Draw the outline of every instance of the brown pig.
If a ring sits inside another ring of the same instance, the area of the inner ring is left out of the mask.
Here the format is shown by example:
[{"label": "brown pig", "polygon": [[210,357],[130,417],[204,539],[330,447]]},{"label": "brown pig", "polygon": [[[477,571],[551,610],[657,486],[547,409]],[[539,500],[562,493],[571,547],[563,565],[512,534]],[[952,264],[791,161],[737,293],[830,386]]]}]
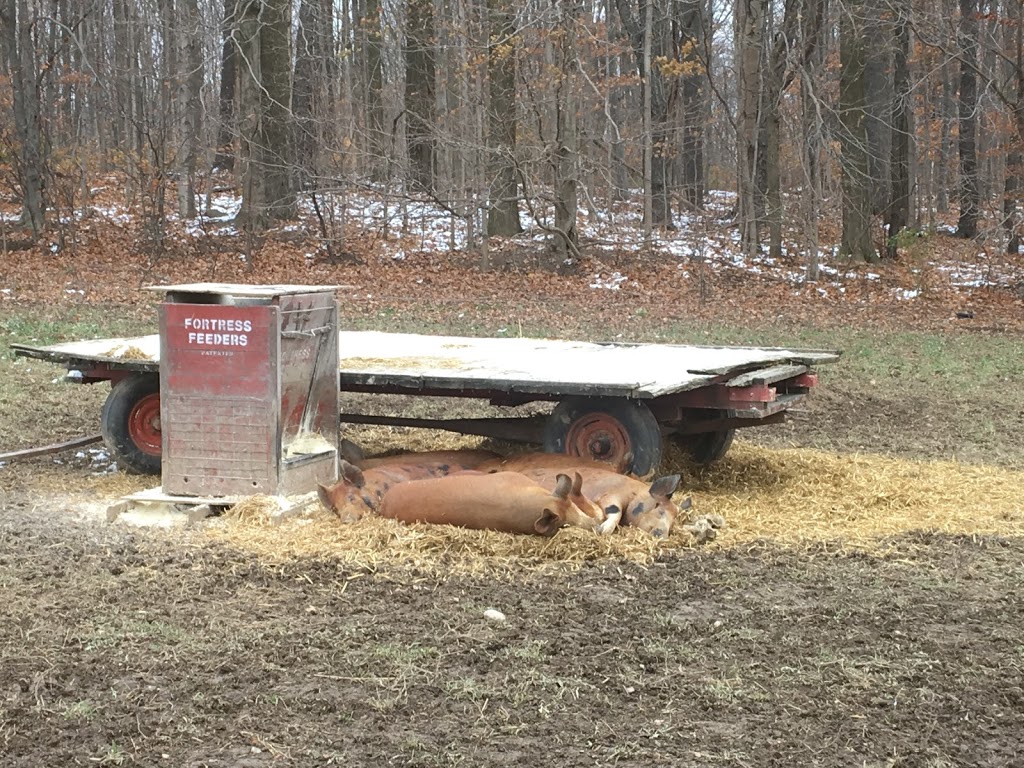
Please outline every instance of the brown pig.
[{"label": "brown pig", "polygon": [[570,498],[575,482],[566,474],[557,474],[550,492],[522,474],[510,472],[468,473],[431,479],[413,481],[392,487],[384,496],[380,509],[382,516],[410,523],[449,524],[468,528],[550,536],[563,526],[570,525],[592,530],[597,529],[598,521],[581,511]]}]

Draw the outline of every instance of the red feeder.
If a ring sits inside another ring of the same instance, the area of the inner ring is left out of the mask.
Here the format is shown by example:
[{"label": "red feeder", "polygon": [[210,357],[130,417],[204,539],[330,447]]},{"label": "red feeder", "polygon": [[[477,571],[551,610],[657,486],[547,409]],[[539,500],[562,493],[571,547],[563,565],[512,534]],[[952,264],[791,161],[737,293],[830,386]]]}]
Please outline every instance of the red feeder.
[{"label": "red feeder", "polygon": [[162,437],[162,493],[194,496],[289,495],[312,491],[316,482],[329,483],[337,479],[338,411],[338,309],[333,287],[281,285],[264,286],[203,284],[156,287],[167,295],[160,309],[160,421]]}]

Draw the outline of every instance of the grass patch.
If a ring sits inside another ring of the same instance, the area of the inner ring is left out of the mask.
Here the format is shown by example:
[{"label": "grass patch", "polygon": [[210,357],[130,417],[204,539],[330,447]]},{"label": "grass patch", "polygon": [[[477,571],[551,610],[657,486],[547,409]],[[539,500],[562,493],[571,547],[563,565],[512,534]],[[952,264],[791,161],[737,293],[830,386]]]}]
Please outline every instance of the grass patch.
[{"label": "grass patch", "polygon": [[150,306],[125,306],[103,307],[88,305],[56,305],[12,308],[0,312],[0,359],[10,359],[12,355],[9,344],[14,343],[37,345],[47,345],[67,341],[140,335],[156,332],[157,317],[155,308]]},{"label": "grass patch", "polygon": [[178,646],[189,640],[189,634],[179,627],[159,621],[129,620],[114,619],[108,622],[96,621],[89,627],[82,638],[84,646],[90,650],[128,646],[142,646],[151,651],[159,651]]},{"label": "grass patch", "polygon": [[88,700],[82,700],[67,705],[63,711],[63,716],[69,720],[91,720],[97,715],[97,708],[95,704]]}]

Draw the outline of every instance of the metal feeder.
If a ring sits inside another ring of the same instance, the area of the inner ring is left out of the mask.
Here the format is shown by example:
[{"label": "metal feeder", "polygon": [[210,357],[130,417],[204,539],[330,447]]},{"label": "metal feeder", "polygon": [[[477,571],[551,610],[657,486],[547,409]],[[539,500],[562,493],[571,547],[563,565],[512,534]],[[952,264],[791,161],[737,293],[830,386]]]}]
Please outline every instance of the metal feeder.
[{"label": "metal feeder", "polygon": [[199,283],[150,288],[167,293],[160,310],[160,415],[162,438],[162,493],[169,496],[226,497],[260,494],[286,496],[313,491],[316,484],[336,481],[339,432],[338,410],[339,386],[338,310],[334,287],[283,285],[240,285]]}]

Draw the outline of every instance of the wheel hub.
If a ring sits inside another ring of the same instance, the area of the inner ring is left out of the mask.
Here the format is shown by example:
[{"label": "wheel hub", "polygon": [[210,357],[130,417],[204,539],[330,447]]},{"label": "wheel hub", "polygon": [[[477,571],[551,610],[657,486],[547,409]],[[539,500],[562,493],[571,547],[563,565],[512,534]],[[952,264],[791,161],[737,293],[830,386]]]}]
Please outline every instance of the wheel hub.
[{"label": "wheel hub", "polygon": [[150,455],[161,456],[161,440],[160,401],[158,392],[141,398],[130,413],[128,421],[128,430],[132,439],[139,449]]},{"label": "wheel hub", "polygon": [[615,464],[625,458],[631,452],[631,442],[625,427],[616,419],[606,413],[590,413],[580,418],[571,425],[566,436],[566,453],[572,455]]}]

